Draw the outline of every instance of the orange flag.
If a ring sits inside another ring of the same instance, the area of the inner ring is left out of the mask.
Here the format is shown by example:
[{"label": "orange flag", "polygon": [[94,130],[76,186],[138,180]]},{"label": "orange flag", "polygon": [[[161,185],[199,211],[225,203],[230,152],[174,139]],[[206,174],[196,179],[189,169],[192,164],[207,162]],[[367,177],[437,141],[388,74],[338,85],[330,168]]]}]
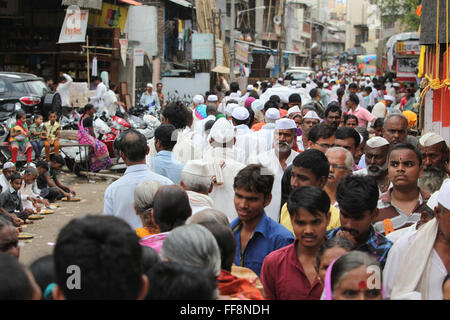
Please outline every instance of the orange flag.
[{"label": "orange flag", "polygon": [[416,10],[416,15],[418,15],[420,17],[422,13],[422,4],[420,4]]}]

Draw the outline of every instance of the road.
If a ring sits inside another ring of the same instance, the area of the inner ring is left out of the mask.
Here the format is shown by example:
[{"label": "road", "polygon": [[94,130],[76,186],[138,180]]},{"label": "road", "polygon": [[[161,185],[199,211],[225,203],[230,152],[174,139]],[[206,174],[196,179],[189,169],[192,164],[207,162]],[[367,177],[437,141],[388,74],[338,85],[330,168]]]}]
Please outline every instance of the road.
[{"label": "road", "polygon": [[33,224],[25,225],[22,232],[34,234],[34,238],[30,240],[20,240],[21,249],[19,261],[28,266],[35,260],[40,257],[52,253],[59,231],[71,220],[75,218],[80,218],[89,214],[96,215],[102,214],[104,194],[107,187],[114,180],[110,179],[91,179],[90,183],[87,178],[77,177],[74,173],[62,172],[58,177],[65,183],[71,185],[81,200],[80,202],[66,202],[60,201],[56,202],[61,206],[52,214],[46,215],[44,219],[40,220],[35,220]]}]

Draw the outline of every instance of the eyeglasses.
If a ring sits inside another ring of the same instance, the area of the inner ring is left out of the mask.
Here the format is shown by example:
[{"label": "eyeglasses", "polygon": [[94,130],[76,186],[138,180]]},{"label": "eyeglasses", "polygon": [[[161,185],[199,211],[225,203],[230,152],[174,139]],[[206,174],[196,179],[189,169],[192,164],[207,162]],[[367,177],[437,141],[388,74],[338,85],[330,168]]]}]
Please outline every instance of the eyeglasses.
[{"label": "eyeglasses", "polygon": [[348,170],[346,166],[337,164],[330,164],[330,167],[334,168],[332,169],[337,169]]}]

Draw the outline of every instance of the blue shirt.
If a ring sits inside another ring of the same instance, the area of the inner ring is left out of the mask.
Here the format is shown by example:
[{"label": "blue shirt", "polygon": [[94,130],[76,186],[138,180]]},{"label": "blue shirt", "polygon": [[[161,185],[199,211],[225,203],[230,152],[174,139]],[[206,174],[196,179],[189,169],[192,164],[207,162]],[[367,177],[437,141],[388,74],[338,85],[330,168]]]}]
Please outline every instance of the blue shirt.
[{"label": "blue shirt", "polygon": [[179,184],[181,179],[181,173],[184,167],[184,164],[178,161],[173,157],[173,153],[170,151],[163,150],[158,152],[152,160],[152,165],[153,171],[159,174],[168,178],[176,184]]},{"label": "blue shirt", "polygon": [[104,201],[104,215],[110,215],[118,217],[125,221],[134,229],[142,227],[142,223],[139,217],[137,216],[133,207],[134,193],[135,188],[139,183],[151,180],[156,181],[164,185],[170,185],[174,183],[169,179],[153,172],[149,168],[146,164],[135,165],[129,166],[122,177],[109,185],[105,192]]},{"label": "blue shirt", "polygon": [[231,222],[231,227],[237,244],[236,255],[234,261],[235,265],[248,268],[254,271],[259,277],[264,258],[270,253],[292,243],[295,239],[292,233],[287,229],[269,217],[264,212],[245,248],[244,252],[241,251],[241,236],[240,232],[242,227],[242,222],[237,218]]},{"label": "blue shirt", "polygon": [[[356,250],[363,251],[375,257],[380,264],[381,268],[383,269],[387,259],[388,253],[393,244],[394,243],[381,234],[375,231],[375,230],[371,225],[369,234],[366,242],[358,248],[353,249]],[[333,238],[342,228],[338,227],[327,232],[327,239]]]},{"label": "blue shirt", "polygon": [[140,103],[145,106],[149,107],[149,110],[159,110],[161,109],[158,96],[157,93],[152,91],[152,92],[151,96],[148,92],[149,91],[145,91],[142,95],[140,99]]}]

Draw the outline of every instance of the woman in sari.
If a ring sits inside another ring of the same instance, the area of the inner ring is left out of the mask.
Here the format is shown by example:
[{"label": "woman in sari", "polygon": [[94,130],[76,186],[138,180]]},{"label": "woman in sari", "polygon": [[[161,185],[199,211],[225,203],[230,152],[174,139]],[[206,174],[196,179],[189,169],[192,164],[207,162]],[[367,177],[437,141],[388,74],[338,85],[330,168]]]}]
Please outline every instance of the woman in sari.
[{"label": "woman in sari", "polygon": [[415,91],[413,88],[409,88],[406,94],[406,96],[401,99],[400,104],[400,110],[402,111],[406,111],[410,110],[411,111],[416,112],[414,105],[416,102],[415,95]]},{"label": "woman in sari", "polygon": [[31,162],[32,150],[32,146],[30,142],[28,137],[29,133],[28,126],[26,122],[26,114],[21,110],[19,110],[16,115],[16,123],[11,125],[9,143],[10,143],[9,147],[12,154],[12,163],[16,164],[17,159],[17,155],[27,155],[27,167]]},{"label": "woman in sari", "polygon": [[90,144],[93,150],[89,156],[89,161],[90,171],[97,172],[108,167],[112,164],[107,147],[105,144],[100,141],[95,137],[95,133],[93,127],[93,116],[95,112],[93,104],[87,104],[84,109],[84,112],[80,119],[78,123],[79,130],[78,131],[78,142],[81,144]]}]

